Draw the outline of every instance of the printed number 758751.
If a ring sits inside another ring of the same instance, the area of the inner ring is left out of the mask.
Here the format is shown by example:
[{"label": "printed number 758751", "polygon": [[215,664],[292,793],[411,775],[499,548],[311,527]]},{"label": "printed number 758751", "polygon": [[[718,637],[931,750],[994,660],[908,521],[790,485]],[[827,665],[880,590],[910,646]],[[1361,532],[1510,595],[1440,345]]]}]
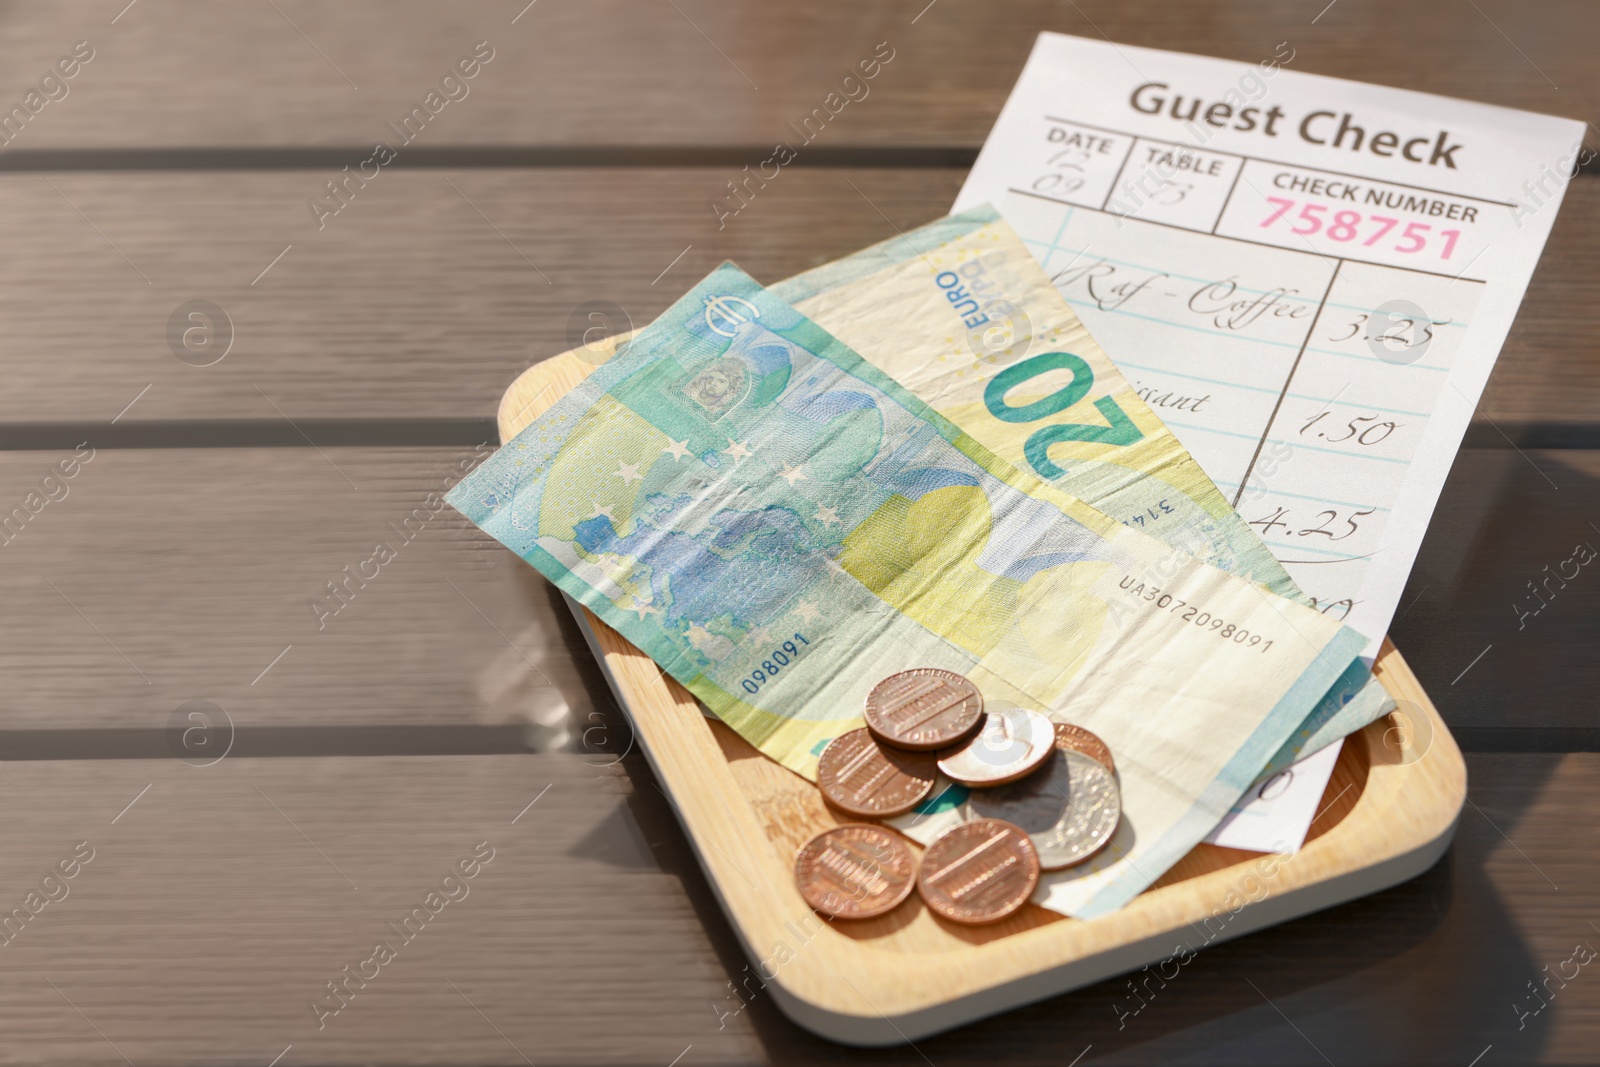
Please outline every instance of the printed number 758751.
[{"label": "printed number 758751", "polygon": [[[1353,210],[1341,210],[1329,217],[1327,205],[1266,196],[1267,201],[1277,208],[1258,225],[1268,228],[1281,221],[1295,234],[1307,236],[1320,232],[1331,241],[1353,242],[1366,231],[1367,235],[1360,245],[1367,247],[1378,245],[1401,223],[1398,218],[1366,214]],[[1430,224],[1412,221],[1407,223],[1398,238],[1381,246],[1405,254],[1422,253],[1429,245]],[[1443,239],[1442,249],[1436,244],[1434,250],[1442,260],[1450,258],[1462,233],[1459,229],[1440,230],[1437,236]],[[1298,205],[1298,214],[1289,214]]]}]

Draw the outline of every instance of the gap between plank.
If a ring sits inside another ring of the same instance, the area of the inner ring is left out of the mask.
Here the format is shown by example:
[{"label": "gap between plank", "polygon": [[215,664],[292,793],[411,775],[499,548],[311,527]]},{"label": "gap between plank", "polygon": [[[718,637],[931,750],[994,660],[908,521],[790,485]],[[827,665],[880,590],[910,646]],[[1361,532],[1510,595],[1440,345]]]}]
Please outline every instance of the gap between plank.
[{"label": "gap between plank", "polygon": [[[97,448],[126,449],[312,447],[346,447],[472,446],[500,441],[494,417],[425,417],[421,418],[296,418],[293,426],[281,419],[124,420],[110,425],[104,422],[0,422],[0,451],[67,451],[90,439]],[[1500,423],[1500,430],[1476,421],[1469,428],[1460,447],[1492,451],[1516,448],[1544,450],[1600,450],[1600,423],[1550,422]]]},{"label": "gap between plank", "polygon": [[[0,172],[193,171],[245,171],[341,168],[371,154],[370,144],[353,145],[260,147],[199,146],[100,148],[20,149],[0,154]],[[771,145],[523,145],[462,145],[409,146],[389,166],[403,168],[539,168],[616,167],[667,168],[741,167],[770,155]],[[930,169],[970,169],[978,156],[978,146],[912,145],[888,146],[809,146],[786,166]],[[1600,158],[1593,157],[1578,169],[1578,177],[1600,175]]]},{"label": "gap between plank", "polygon": [[[15,150],[0,154],[0,173],[158,171],[271,171],[340,168],[371,155],[371,146],[256,147],[97,148]],[[771,145],[681,146],[543,146],[461,145],[407,147],[387,167],[404,169],[553,168],[612,167],[661,168],[740,168],[771,155]],[[928,169],[969,169],[977,158],[977,147],[909,146],[808,146],[787,165],[800,167]]]},{"label": "gap between plank", "polygon": [[[528,754],[524,724],[320,727],[316,726],[253,727],[237,729],[227,758],[300,758],[318,756],[415,756]],[[173,759],[169,731],[157,728],[87,727],[75,729],[0,729],[0,762],[102,759]],[[1600,727],[1454,727],[1451,733],[1464,753],[1570,754],[1600,751]]]}]

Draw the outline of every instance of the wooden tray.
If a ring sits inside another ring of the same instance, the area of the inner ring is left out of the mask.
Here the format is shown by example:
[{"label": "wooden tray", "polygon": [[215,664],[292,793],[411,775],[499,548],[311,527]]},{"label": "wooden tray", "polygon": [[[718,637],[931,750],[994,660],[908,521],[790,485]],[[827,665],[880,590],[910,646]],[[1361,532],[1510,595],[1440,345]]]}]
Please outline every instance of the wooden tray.
[{"label": "wooden tray", "polygon": [[[792,1021],[841,1043],[871,1046],[903,1043],[1390,887],[1424,871],[1440,857],[1451,840],[1465,795],[1465,765],[1453,738],[1401,656],[1386,639],[1374,671],[1401,709],[1347,739],[1305,846],[1294,856],[1273,856],[1201,844],[1130,905],[1092,921],[1071,919],[1032,905],[992,927],[965,927],[938,919],[915,897],[880,920],[829,922],[808,909],[795,886],[791,867],[798,847],[816,832],[843,821],[824,805],[816,787],[763,756],[725,725],[705,718],[694,698],[626,640],[573,601],[580,623],[751,962],[739,979],[747,996],[765,990]],[[514,382],[501,402],[499,423],[506,441],[594,369],[569,354],[536,365]]]}]

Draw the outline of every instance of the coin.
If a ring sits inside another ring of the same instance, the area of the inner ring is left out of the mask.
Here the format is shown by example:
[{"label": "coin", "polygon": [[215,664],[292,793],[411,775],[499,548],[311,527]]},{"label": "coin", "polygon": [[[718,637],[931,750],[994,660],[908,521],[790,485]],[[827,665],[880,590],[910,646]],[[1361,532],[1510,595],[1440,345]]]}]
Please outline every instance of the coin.
[{"label": "coin", "polygon": [[959,923],[978,924],[995,922],[1013,913],[1028,901],[1039,881],[1040,866],[1035,847],[1024,832],[1012,824],[996,819],[978,819],[955,827],[934,841],[924,853],[916,884],[920,895],[934,914]]},{"label": "coin", "polygon": [[1054,723],[1056,748],[1079,752],[1101,763],[1114,774],[1116,769],[1110,749],[1101,738],[1084,728],[1072,724]]},{"label": "coin", "polygon": [[1027,775],[1042,764],[1055,749],[1053,723],[1042,714],[1026,709],[1007,707],[987,713],[981,730],[966,744],[941,758],[937,766],[950,778],[968,786],[987,787],[1007,783]]},{"label": "coin", "polygon": [[1111,839],[1120,821],[1120,788],[1108,767],[1078,751],[1057,747],[1051,760],[1035,774],[996,789],[974,790],[969,801],[974,812],[983,817],[1007,820],[1026,832],[1038,852],[1040,866],[1048,871],[1070,866],[1088,859]]},{"label": "coin", "polygon": [[867,726],[881,742],[908,750],[927,751],[948,747],[967,738],[980,724],[983,713],[983,699],[976,685],[957,673],[934,668],[921,668],[896,673],[879,682],[866,697],[864,714]]},{"label": "coin", "polygon": [[834,738],[820,755],[818,769],[818,783],[827,801],[849,814],[872,818],[889,817],[910,810],[930,793],[938,777],[932,756],[905,752],[879,745],[865,728],[858,728]]},{"label": "coin", "polygon": [[828,829],[809,840],[797,853],[795,870],[796,882],[804,899],[812,908],[828,916],[847,919],[864,919],[886,914],[907,898],[916,880],[916,859],[911,849],[896,834],[875,825],[849,824]]}]

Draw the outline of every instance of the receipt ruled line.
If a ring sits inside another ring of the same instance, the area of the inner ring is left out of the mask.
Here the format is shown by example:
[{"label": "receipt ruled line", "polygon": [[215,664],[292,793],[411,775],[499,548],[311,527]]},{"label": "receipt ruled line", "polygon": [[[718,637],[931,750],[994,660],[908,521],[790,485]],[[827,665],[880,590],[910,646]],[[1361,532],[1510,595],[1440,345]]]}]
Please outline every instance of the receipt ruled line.
[{"label": "receipt ruled line", "polygon": [[1231,503],[1236,509],[1253,472],[1263,447],[1271,432],[1292,382],[1304,356],[1307,347],[1320,321],[1323,310],[1337,280],[1345,260],[1336,260],[1334,269],[1298,352],[1286,378],[1249,463],[1240,481],[1239,489]]}]

